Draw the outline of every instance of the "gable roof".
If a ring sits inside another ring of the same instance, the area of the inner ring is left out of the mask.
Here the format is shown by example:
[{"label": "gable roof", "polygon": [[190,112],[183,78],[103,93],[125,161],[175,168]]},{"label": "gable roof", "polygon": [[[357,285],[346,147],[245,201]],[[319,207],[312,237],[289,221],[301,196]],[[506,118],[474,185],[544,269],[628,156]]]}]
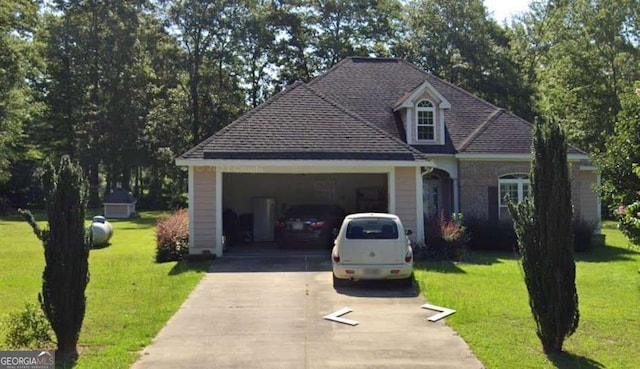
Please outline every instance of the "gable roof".
[{"label": "gable roof", "polygon": [[[385,58],[351,57],[343,60],[308,84],[296,82],[179,157],[179,159],[208,159],[357,160],[428,161],[427,154],[531,154],[532,124],[401,59]],[[407,99],[426,90],[436,95],[444,103],[445,145],[407,145],[400,113],[393,111]],[[570,145],[567,152],[587,156],[584,152]]]},{"label": "gable roof", "polygon": [[[324,74],[310,82],[311,86],[389,133],[400,137],[404,131],[392,111],[425,86],[435,89],[451,107],[445,110],[445,145],[414,145],[420,150],[428,154],[482,153],[531,154],[532,124],[492,104],[401,59],[395,58],[381,58],[351,57],[343,60]],[[569,153],[585,154],[580,149],[570,146]]]},{"label": "gable roof", "polygon": [[370,123],[353,112],[333,101],[311,87],[301,82],[296,82],[283,91],[221,130],[181,156],[181,159],[271,159],[352,160],[370,160],[427,161],[425,154],[401,141],[398,137]]},{"label": "gable roof", "polygon": [[136,199],[127,191],[123,189],[117,189],[105,197],[103,203],[110,204],[131,204],[136,203]]}]

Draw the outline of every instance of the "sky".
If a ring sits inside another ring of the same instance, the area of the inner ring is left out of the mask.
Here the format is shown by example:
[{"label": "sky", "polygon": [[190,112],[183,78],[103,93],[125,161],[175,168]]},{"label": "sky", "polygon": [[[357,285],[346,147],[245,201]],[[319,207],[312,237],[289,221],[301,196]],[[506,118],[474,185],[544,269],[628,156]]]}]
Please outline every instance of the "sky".
[{"label": "sky", "polygon": [[504,19],[509,19],[513,16],[528,9],[529,0],[484,0],[484,3],[487,8],[489,13],[493,13],[494,19],[500,24],[502,24]]}]

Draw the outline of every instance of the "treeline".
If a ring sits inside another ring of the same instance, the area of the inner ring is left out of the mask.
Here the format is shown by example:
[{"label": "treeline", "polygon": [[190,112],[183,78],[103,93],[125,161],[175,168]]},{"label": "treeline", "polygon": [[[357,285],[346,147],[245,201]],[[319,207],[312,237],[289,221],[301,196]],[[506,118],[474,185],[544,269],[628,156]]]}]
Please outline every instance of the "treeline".
[{"label": "treeline", "polygon": [[570,140],[596,156],[606,153],[606,137],[613,134],[622,95],[630,91],[640,72],[638,41],[640,4],[637,0],[601,1],[595,0],[533,1],[529,11],[505,25],[492,20],[481,0],[356,0],[352,1],[314,0],[119,0],[0,0],[0,206],[38,206],[41,201],[39,178],[42,158],[69,155],[81,164],[90,181],[90,206],[100,205],[102,196],[119,187],[130,190],[144,208],[168,208],[184,202],[186,172],[174,164],[174,158],[295,80],[308,81],[348,56],[402,57],[424,69],[531,121],[535,115],[555,115],[568,127]]}]

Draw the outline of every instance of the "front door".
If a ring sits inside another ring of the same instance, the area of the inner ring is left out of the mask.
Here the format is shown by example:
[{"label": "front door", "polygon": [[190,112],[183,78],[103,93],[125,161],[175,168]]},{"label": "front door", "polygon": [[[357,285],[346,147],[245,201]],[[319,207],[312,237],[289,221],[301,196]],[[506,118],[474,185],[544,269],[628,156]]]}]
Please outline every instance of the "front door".
[{"label": "front door", "polygon": [[423,181],[423,207],[426,219],[427,218],[437,217],[441,209],[441,193],[440,180],[436,178],[425,178]]}]

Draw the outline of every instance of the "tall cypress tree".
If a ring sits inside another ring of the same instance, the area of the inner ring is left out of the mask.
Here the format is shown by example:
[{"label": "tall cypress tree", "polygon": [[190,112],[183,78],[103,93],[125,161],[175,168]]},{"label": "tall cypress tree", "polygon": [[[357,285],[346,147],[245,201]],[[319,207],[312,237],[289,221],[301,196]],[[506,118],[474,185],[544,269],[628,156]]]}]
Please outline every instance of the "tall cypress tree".
[{"label": "tall cypress tree", "polygon": [[520,204],[515,204],[509,201],[509,208],[514,220],[514,228],[518,238],[518,244],[521,254],[525,281],[529,295],[529,303],[537,328],[537,333],[547,354],[561,352],[564,340],[577,330],[579,320],[578,297],[575,282],[575,263],[573,257],[573,246],[571,189],[567,159],[567,147],[566,136],[557,123],[552,120],[544,119],[536,122],[533,143],[534,160],[532,164],[531,179],[531,196]]},{"label": "tall cypress tree", "polygon": [[87,187],[81,168],[72,162],[68,156],[64,156],[57,171],[49,161],[45,165],[45,172],[43,177],[48,225],[48,229],[40,229],[29,211],[23,211],[23,215],[32,227],[35,234],[43,242],[45,261],[42,290],[38,297],[42,308],[56,335],[57,341],[57,356],[63,360],[76,360],[78,356],[77,345],[86,307],[85,289],[89,281],[88,259],[91,242],[89,232],[86,232],[84,221],[88,195]]}]

